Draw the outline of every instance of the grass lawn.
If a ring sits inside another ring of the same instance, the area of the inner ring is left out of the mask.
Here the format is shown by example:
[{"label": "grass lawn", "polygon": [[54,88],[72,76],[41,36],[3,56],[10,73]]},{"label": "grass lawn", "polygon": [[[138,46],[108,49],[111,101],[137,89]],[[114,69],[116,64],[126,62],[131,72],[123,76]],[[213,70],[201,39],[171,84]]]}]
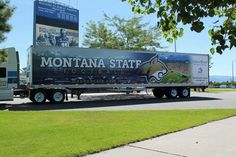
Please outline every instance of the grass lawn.
[{"label": "grass lawn", "polygon": [[13,157],[69,157],[78,156],[99,151],[137,141],[157,136],[195,126],[211,121],[225,118],[236,115],[236,110],[179,110],[175,111],[82,111],[60,112],[14,112],[4,111],[0,112],[0,156]]},{"label": "grass lawn", "polygon": [[179,72],[175,72],[171,71],[173,72],[168,73],[162,78],[161,83],[182,83],[186,82],[189,78],[190,77],[177,73]]},{"label": "grass lawn", "polygon": [[236,89],[224,88],[208,88],[204,91],[214,93],[227,92],[236,92]]}]

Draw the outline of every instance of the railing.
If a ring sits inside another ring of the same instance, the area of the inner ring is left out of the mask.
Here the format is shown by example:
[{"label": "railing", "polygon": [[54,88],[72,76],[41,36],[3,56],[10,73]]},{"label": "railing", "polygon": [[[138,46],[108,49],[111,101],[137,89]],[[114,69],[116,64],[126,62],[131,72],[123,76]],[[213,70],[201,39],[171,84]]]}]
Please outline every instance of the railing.
[{"label": "railing", "polygon": [[[50,3],[62,5],[70,8],[76,9],[76,8],[65,3],[60,2],[57,0],[36,0],[34,1],[39,1],[50,2]],[[70,1],[69,2],[70,4]],[[77,3],[78,3],[78,2],[77,1]]]}]

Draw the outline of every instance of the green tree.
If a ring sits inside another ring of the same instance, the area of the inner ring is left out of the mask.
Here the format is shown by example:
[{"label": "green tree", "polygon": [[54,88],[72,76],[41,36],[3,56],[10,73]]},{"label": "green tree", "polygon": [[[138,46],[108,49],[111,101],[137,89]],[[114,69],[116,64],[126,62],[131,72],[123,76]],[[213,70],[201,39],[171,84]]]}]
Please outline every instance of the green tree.
[{"label": "green tree", "polygon": [[208,17],[213,18],[220,19],[214,22],[208,32],[211,38],[211,43],[213,46],[210,51],[213,55],[215,52],[222,54],[225,49],[229,48],[236,47],[236,0],[175,0],[177,1],[169,0],[121,0],[126,1],[133,6],[132,9],[133,12],[143,14],[148,14],[155,13],[157,16],[158,21],[159,19],[158,25],[162,31],[164,36],[169,42],[173,42],[173,40],[183,36],[183,28],[179,27],[180,24],[185,25],[190,25],[191,30],[199,33],[205,28],[204,24],[203,19]]},{"label": "green tree", "polygon": [[84,38],[83,45],[86,46],[93,48],[115,48],[120,45],[118,39],[113,35],[112,31],[107,28],[104,22],[100,22],[96,23],[91,21],[92,22],[87,23],[86,30],[86,34],[85,32]]},{"label": "green tree", "polygon": [[105,14],[104,16],[104,20],[101,22],[91,22],[87,23],[86,28],[86,32],[84,36],[83,46],[102,48],[124,49],[133,50],[156,50],[161,47],[159,42],[161,34],[158,28],[156,27],[149,27],[148,23],[143,23],[142,21],[142,17],[134,17],[130,19],[125,19],[118,16],[110,17]]},{"label": "green tree", "polygon": [[1,49],[0,52],[0,63],[2,63],[7,62],[8,54],[6,49]]},{"label": "green tree", "polygon": [[0,0],[0,42],[4,41],[6,38],[4,34],[5,33],[10,32],[11,28],[11,27],[7,22],[12,15],[14,10],[14,7],[11,7],[9,3],[9,0]]}]

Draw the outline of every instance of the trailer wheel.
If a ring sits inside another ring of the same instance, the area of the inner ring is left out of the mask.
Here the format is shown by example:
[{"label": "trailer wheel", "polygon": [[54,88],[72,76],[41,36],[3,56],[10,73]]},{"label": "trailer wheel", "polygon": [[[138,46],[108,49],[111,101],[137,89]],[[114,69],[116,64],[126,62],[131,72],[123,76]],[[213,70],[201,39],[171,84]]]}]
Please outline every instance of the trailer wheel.
[{"label": "trailer wheel", "polygon": [[164,91],[157,88],[154,88],[153,91],[153,95],[157,98],[162,98],[164,95]]},{"label": "trailer wheel", "polygon": [[178,94],[178,90],[175,88],[172,88],[168,89],[166,94],[167,98],[177,98]]},{"label": "trailer wheel", "polygon": [[180,88],[179,95],[181,98],[185,98],[190,97],[190,89],[188,88],[182,88],[181,90]]},{"label": "trailer wheel", "polygon": [[41,104],[45,103],[46,99],[46,92],[43,90],[33,90],[32,92],[31,90],[30,97],[29,99],[35,104]]},{"label": "trailer wheel", "polygon": [[62,90],[53,90],[51,93],[49,98],[50,102],[55,103],[62,103],[64,101],[65,97],[65,92]]}]

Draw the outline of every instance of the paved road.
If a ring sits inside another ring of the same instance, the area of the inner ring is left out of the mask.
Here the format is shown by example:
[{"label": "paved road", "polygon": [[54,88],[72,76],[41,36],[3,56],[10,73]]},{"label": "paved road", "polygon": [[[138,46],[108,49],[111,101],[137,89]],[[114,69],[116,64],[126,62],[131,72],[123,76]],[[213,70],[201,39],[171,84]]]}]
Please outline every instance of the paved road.
[{"label": "paved road", "polygon": [[236,124],[236,117],[232,117],[224,120],[214,122],[201,126],[174,133],[148,140],[136,143],[131,144],[99,153],[86,156],[89,157],[135,157],[235,157],[236,155]]},{"label": "paved road", "polygon": [[32,105],[28,99],[15,98],[15,101],[5,101],[0,102],[0,110],[161,110],[184,109],[213,109],[232,108],[236,108],[236,92],[216,93],[204,93],[192,92],[191,98],[185,99],[165,99],[167,98],[159,99],[155,99],[153,95],[149,95],[145,93],[137,94],[132,94],[128,95],[119,93],[119,94],[110,93],[108,94],[87,94],[81,95],[81,100],[77,100],[76,98],[69,98],[71,102],[66,102],[63,104],[50,104],[49,102],[43,105]]}]

